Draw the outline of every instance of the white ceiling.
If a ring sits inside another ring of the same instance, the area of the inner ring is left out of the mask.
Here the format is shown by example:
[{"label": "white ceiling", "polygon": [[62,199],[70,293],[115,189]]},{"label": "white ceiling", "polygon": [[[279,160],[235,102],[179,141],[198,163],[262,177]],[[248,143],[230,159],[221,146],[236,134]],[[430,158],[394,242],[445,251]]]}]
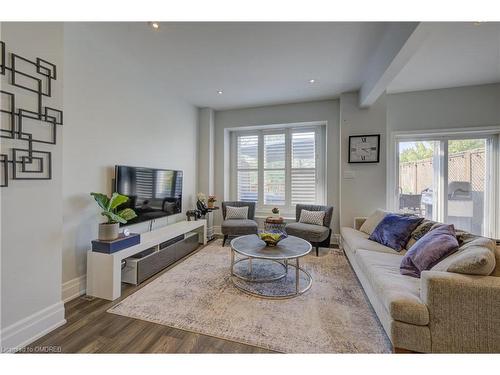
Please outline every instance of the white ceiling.
[{"label": "white ceiling", "polygon": [[[98,40],[103,47],[119,54],[133,66],[139,76],[144,68],[153,73],[155,81],[170,89],[175,88],[175,95],[198,107],[211,107],[217,110],[333,98],[344,92],[359,90],[368,70],[369,61],[381,42],[387,23],[276,23],[161,23],[159,31],[155,31],[144,22],[136,23],[95,23],[80,25],[89,39]],[[487,23],[476,26],[470,23],[454,24],[436,24],[431,34],[389,86],[389,92],[409,91],[495,82],[500,82],[500,23]],[[308,79],[316,79],[316,83],[310,84]],[[217,94],[217,90],[224,90],[222,95]]]},{"label": "white ceiling", "polygon": [[[155,31],[145,23],[103,23],[87,25],[85,32],[99,34],[99,40],[109,38],[111,48],[127,52],[131,59],[139,59],[148,71],[154,70],[158,80],[176,88],[175,93],[196,106],[220,109],[323,99],[335,97],[341,93],[356,90],[360,87],[368,59],[376,48],[385,27],[384,23],[161,23],[159,31]],[[310,84],[308,79],[316,79],[316,84]],[[222,95],[217,94],[217,90],[224,90]]]},{"label": "white ceiling", "polygon": [[441,23],[433,25],[431,33],[405,66],[388,87],[387,91],[391,93],[463,86],[500,82],[500,23],[482,23],[476,24],[469,22],[467,23]]}]

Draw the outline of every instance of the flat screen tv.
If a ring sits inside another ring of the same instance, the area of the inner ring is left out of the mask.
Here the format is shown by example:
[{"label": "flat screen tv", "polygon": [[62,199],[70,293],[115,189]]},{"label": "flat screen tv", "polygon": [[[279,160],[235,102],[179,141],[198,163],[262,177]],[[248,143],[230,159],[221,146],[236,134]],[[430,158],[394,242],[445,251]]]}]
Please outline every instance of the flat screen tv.
[{"label": "flat screen tv", "polygon": [[175,214],[182,213],[182,188],[183,172],[181,171],[116,165],[115,168],[115,191],[129,197],[129,201],[119,207],[121,209],[129,207],[135,210],[137,218],[130,220],[126,225],[133,224]]}]

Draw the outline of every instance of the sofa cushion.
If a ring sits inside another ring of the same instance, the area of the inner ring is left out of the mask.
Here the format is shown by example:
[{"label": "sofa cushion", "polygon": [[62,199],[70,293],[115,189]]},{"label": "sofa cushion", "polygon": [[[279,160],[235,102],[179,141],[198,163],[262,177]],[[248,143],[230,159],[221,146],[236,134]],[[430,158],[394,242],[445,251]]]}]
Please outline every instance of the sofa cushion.
[{"label": "sofa cushion", "polygon": [[423,326],[429,324],[429,313],[427,307],[420,298],[420,280],[409,276],[401,275],[399,271],[399,266],[401,262],[402,256],[398,254],[383,253],[374,251],[359,249],[355,255],[358,264],[361,269],[370,282],[373,289],[391,317],[395,320],[411,324],[419,325]]},{"label": "sofa cushion", "polygon": [[441,224],[435,227],[428,232],[420,239],[412,247],[403,258],[400,267],[401,274],[419,278],[422,271],[429,270],[435,265],[458,250],[459,245],[455,235],[454,225]]},{"label": "sofa cushion", "polygon": [[258,229],[257,223],[253,220],[245,219],[230,219],[228,220],[224,220],[221,225],[221,232],[226,235],[235,235],[256,234]]},{"label": "sofa cushion", "polygon": [[388,213],[389,212],[381,209],[378,209],[368,217],[366,219],[359,229],[360,231],[370,235],[372,234],[374,230],[382,220]]},{"label": "sofa cushion", "polygon": [[321,242],[327,238],[329,233],[329,228],[323,226],[310,224],[300,223],[296,222],[294,223],[290,223],[286,225],[285,230],[287,234],[301,238],[311,242]]},{"label": "sofa cushion", "polygon": [[465,244],[459,248],[457,252],[444,259],[435,265],[432,269],[434,271],[445,271],[464,274],[478,275],[487,276],[491,274],[495,268],[496,263],[495,258],[495,242],[487,238],[479,237]]},{"label": "sofa cushion", "polygon": [[398,253],[394,250],[388,247],[378,243],[374,241],[369,240],[369,235],[355,229],[348,227],[342,227],[341,230],[342,241],[347,243],[348,247],[355,253],[358,249],[362,249],[393,254],[404,254],[404,251]]},{"label": "sofa cushion", "polygon": [[421,222],[424,218],[395,214],[387,214],[378,225],[370,236],[369,239],[392,248],[398,252],[404,249],[409,239],[411,234]]}]

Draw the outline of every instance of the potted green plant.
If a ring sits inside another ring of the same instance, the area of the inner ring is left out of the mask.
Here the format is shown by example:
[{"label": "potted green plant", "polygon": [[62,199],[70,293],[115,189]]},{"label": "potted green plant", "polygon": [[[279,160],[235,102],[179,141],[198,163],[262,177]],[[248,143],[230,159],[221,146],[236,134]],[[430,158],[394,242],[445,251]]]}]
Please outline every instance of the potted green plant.
[{"label": "potted green plant", "polygon": [[99,206],[103,211],[100,213],[107,218],[107,222],[99,224],[99,229],[98,240],[113,240],[119,237],[119,225],[120,223],[124,224],[137,216],[133,209],[127,208],[117,211],[118,207],[129,200],[129,197],[116,193],[112,194],[111,198],[105,194],[90,192],[91,197],[92,195]]}]

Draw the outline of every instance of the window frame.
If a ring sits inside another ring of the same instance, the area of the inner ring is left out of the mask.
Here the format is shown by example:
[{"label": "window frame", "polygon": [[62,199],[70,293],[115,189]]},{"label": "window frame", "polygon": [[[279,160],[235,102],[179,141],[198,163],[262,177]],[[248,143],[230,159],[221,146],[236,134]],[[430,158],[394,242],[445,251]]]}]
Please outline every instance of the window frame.
[{"label": "window frame", "polygon": [[446,202],[447,193],[448,167],[448,141],[464,139],[486,139],[486,149],[490,157],[486,159],[486,174],[485,184],[490,190],[484,197],[485,213],[485,236],[497,239],[500,235],[500,175],[498,171],[500,166],[500,126],[484,127],[436,130],[428,131],[407,131],[391,132],[388,153],[386,194],[387,204],[387,209],[391,211],[399,211],[399,205],[398,197],[399,191],[399,142],[424,141],[439,141],[441,153],[434,159],[439,165],[439,172],[434,177],[441,193],[436,203],[437,214],[433,219],[440,221],[447,217],[447,206]]},{"label": "window frame", "polygon": [[[267,126],[260,126],[253,129],[231,130],[230,135],[230,199],[238,200],[238,192],[237,179],[238,171],[243,171],[237,165],[237,137],[244,136],[258,135],[258,200],[256,203],[256,215],[259,216],[269,215],[273,207],[279,207],[281,216],[290,217],[294,217],[295,213],[295,205],[291,205],[291,181],[292,165],[291,155],[292,149],[292,133],[307,132],[315,132],[315,159],[316,181],[316,204],[325,204],[326,200],[326,123],[320,123],[292,124],[287,124]],[[282,168],[264,168],[264,135],[281,134],[285,134],[285,205],[276,205],[264,204],[264,170],[282,170]]]}]

